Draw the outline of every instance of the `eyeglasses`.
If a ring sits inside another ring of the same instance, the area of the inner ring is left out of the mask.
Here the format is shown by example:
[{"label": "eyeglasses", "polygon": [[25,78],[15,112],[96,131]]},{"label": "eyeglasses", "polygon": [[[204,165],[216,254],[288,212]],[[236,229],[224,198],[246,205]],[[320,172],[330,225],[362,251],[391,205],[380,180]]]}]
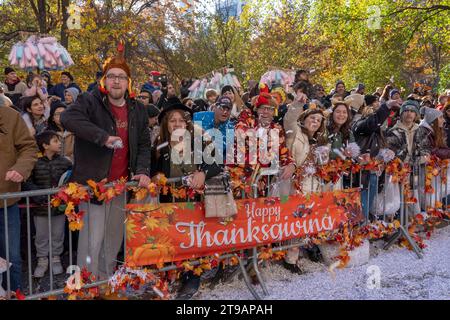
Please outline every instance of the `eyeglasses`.
[{"label": "eyeglasses", "polygon": [[275,108],[273,107],[266,106],[263,106],[259,107],[259,110],[264,111],[274,111]]},{"label": "eyeglasses", "polygon": [[115,81],[115,80],[119,79],[117,80],[124,82],[128,80],[128,76],[124,75],[120,75],[108,74],[106,77],[106,79]]},{"label": "eyeglasses", "polygon": [[149,99],[151,98],[147,96],[143,96],[141,95],[136,98],[141,99]]}]

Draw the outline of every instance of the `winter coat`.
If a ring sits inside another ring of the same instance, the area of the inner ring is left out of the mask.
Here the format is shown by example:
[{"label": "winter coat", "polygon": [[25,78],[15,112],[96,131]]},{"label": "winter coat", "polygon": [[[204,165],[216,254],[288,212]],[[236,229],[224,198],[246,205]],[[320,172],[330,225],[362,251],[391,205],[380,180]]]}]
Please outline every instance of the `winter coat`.
[{"label": "winter coat", "polygon": [[67,87],[63,85],[65,84],[60,83],[52,87],[49,91],[49,95],[59,96],[64,103],[65,99],[64,93],[67,88],[71,88],[72,87],[78,89],[81,94],[82,91],[78,85],[77,84],[72,82]]},{"label": "winter coat", "polygon": [[[108,97],[96,89],[92,93],[86,92],[78,96],[77,101],[69,106],[61,115],[61,122],[63,127],[75,135],[74,160],[73,172],[71,180],[83,184],[88,180],[100,181],[108,177],[114,153],[113,149],[107,148],[105,144],[109,136],[117,136],[115,119],[110,109]],[[150,174],[150,160],[151,146],[147,112],[144,106],[136,100],[127,97],[126,102],[128,110],[129,163],[128,171],[132,174]]]},{"label": "winter coat", "polygon": [[414,142],[416,133],[419,128],[419,125],[415,123],[413,124],[412,128],[408,129],[399,121],[396,125],[387,131],[385,136],[387,145],[388,148],[395,152],[396,156],[403,161],[409,162],[413,161],[416,157],[416,146]]},{"label": "winter coat", "polygon": [[376,156],[379,152],[379,150],[385,146],[385,140],[381,130],[381,127],[389,115],[389,110],[386,104],[382,104],[377,111],[371,114],[361,118],[353,124],[352,129],[355,139],[357,143],[361,149],[361,153],[369,153],[372,157]]},{"label": "winter coat", "polygon": [[[0,190],[0,194],[10,192],[16,192],[20,191],[21,184],[9,181],[5,181],[6,172],[13,170],[19,172],[26,180],[30,175],[37,159],[38,148],[34,139],[30,134],[26,125],[19,113],[13,109],[8,107],[0,107]],[[20,199],[8,199],[6,205],[11,206]]]},{"label": "winter coat", "polygon": [[24,94],[27,89],[27,85],[23,82],[19,80],[18,81],[13,84],[12,84],[5,82],[3,88],[4,86],[4,92],[6,96],[10,98],[14,105],[18,104],[19,100]]},{"label": "winter coat", "polygon": [[95,88],[98,87],[98,83],[96,82],[92,82],[94,83],[90,83],[88,86],[87,91],[90,92],[94,91]]},{"label": "winter coat", "polygon": [[[295,103],[292,103],[289,107],[284,119],[284,129],[286,133],[286,145],[290,152],[296,164],[297,168],[304,167],[308,165],[315,165],[315,160],[309,160],[314,158],[311,153],[312,146],[310,145],[308,136],[302,132],[301,128],[297,122],[303,110],[303,106]],[[316,176],[306,175],[302,179],[301,184],[302,192],[306,194],[313,192],[318,192],[320,187],[320,183]]]},{"label": "winter coat", "polygon": [[414,142],[418,148],[418,155],[421,156],[431,155],[435,155],[441,159],[450,159],[450,148],[446,147],[441,148],[436,146],[435,140],[435,136],[433,130],[428,123],[424,120],[422,120],[415,136]]},{"label": "winter coat", "polygon": [[[202,156],[206,144],[204,144],[202,150],[196,150],[194,144],[194,139],[192,136],[191,143],[191,160],[189,164],[174,164],[171,157],[172,150],[168,145],[162,148],[157,153],[156,146],[152,147],[151,175],[152,177],[160,173],[164,174],[165,177],[170,178],[176,178],[189,175],[193,173],[197,170],[202,170],[205,174],[205,181],[223,172],[223,165],[217,164],[215,162],[211,164],[201,163],[203,164],[195,164],[195,154],[200,155],[196,152],[201,152],[200,156]],[[170,192],[166,195],[160,195],[160,202],[166,203],[168,202],[172,202],[172,197]],[[176,199],[176,201],[186,201],[186,199]],[[176,186],[181,186],[181,182],[177,182]],[[201,128],[197,128],[194,130],[200,130],[199,134],[201,134]]]},{"label": "winter coat", "polygon": [[[23,190],[32,190],[47,189],[57,187],[59,184],[61,176],[67,171],[72,168],[72,164],[70,160],[60,155],[55,155],[51,160],[45,156],[40,157],[36,163],[31,175],[27,182],[23,186]],[[44,216],[48,216],[47,196],[37,196],[32,198],[32,200],[35,204],[42,205],[36,208],[33,208],[32,213],[36,215]],[[51,214],[54,215],[59,215],[64,213],[52,207]]]}]

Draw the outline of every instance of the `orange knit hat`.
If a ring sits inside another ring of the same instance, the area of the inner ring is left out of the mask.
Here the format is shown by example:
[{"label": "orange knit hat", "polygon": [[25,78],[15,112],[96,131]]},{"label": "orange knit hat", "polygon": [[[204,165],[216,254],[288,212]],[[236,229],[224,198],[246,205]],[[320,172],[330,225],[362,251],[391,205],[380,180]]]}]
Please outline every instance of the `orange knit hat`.
[{"label": "orange knit hat", "polygon": [[117,47],[117,53],[115,56],[108,58],[105,62],[103,66],[103,75],[106,75],[107,71],[112,68],[119,68],[125,71],[128,77],[131,77],[131,74],[130,69],[126,62],[124,55],[124,45],[122,41],[120,41]]},{"label": "orange knit hat", "polygon": [[117,54],[114,56],[107,59],[103,65],[103,76],[100,82],[100,91],[106,94],[107,92],[104,85],[104,80],[107,74],[108,70],[115,68],[119,68],[125,71],[128,77],[128,92],[131,98],[135,98],[135,94],[132,90],[131,83],[131,75],[130,68],[127,63],[124,56],[124,51],[125,47],[124,46],[123,41],[120,41],[117,47]]}]

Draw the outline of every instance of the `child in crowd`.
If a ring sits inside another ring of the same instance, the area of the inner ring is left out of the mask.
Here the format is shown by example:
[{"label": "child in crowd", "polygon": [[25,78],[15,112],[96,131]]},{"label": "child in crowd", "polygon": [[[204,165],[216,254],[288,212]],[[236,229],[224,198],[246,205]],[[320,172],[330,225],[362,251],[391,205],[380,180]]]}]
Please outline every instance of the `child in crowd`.
[{"label": "child in crowd", "polygon": [[[60,185],[61,176],[67,171],[71,169],[72,165],[70,160],[60,155],[61,149],[61,142],[58,134],[54,131],[47,130],[36,136],[37,143],[42,155],[38,160],[29,179],[24,185],[24,189],[31,190],[53,188]],[[35,243],[38,261],[37,266],[34,272],[34,277],[39,278],[43,277],[48,269],[49,265],[49,261],[48,257],[50,252],[49,247],[49,217],[47,196],[38,196],[31,199],[39,206],[32,209],[36,231]],[[63,253],[64,237],[65,217],[63,213],[56,208],[51,208],[50,212],[51,226],[51,247],[53,271],[55,275],[63,273],[60,255]]]}]

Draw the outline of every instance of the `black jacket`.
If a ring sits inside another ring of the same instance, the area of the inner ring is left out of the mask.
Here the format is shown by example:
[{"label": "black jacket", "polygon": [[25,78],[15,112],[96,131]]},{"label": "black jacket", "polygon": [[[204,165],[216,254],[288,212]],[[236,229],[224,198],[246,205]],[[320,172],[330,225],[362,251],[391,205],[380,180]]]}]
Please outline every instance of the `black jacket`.
[{"label": "black jacket", "polygon": [[[70,180],[84,184],[89,180],[99,181],[108,177],[114,152],[104,145],[109,136],[117,136],[115,118],[111,112],[107,96],[101,93],[97,87],[91,93],[86,92],[78,96],[77,101],[69,106],[61,115],[61,122],[65,129],[74,133],[75,137],[73,174]],[[127,97],[128,117],[129,152],[129,174],[150,174],[150,164],[151,146],[150,135],[148,127],[147,112],[144,106],[135,100]]]},{"label": "black jacket", "polygon": [[[72,168],[72,164],[70,160],[63,156],[55,155],[52,160],[48,159],[46,156],[40,157],[37,161],[30,177],[23,185],[23,190],[32,190],[47,189],[57,187],[61,177],[64,173]],[[47,196],[37,196],[32,198],[32,202],[39,205],[45,205],[32,210],[33,214],[47,216],[48,214],[48,208],[47,206],[48,200]],[[64,212],[59,212],[56,208],[52,208],[52,215],[61,214]]]},{"label": "black jacket", "polygon": [[[159,152],[159,156],[157,156],[156,146],[152,151],[152,160],[151,175],[154,176],[159,173],[163,173],[167,178],[174,178],[170,171],[171,161],[171,151],[169,147],[165,145]],[[223,166],[217,164],[214,162],[210,164],[203,163],[199,165],[193,166],[197,169],[203,171],[205,174],[205,181],[223,172]],[[169,194],[160,196],[160,202],[165,203],[172,202],[172,197],[170,193]],[[200,158],[203,154],[204,145],[202,150],[198,150],[192,149],[194,153],[200,153]],[[176,202],[181,201],[186,201],[186,199],[176,199]],[[181,186],[181,182],[176,184],[177,187]],[[186,172],[186,175],[193,173],[194,172]],[[199,201],[198,196],[196,201]]]},{"label": "black jacket", "polygon": [[352,125],[352,129],[355,139],[357,143],[361,149],[361,153],[369,153],[372,157],[376,156],[381,148],[385,147],[386,143],[381,131],[381,127],[389,115],[389,110],[386,104],[383,103],[378,110],[371,114],[358,120]]}]

